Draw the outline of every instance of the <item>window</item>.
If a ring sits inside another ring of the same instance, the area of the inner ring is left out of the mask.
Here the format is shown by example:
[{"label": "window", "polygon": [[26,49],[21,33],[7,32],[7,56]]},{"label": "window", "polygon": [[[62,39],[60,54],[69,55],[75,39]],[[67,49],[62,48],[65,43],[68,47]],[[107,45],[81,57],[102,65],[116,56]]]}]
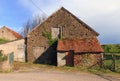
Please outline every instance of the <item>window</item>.
[{"label": "window", "polygon": [[61,38],[62,33],[61,35],[62,32],[61,27],[54,27],[56,28],[52,28],[52,39],[57,39]]}]

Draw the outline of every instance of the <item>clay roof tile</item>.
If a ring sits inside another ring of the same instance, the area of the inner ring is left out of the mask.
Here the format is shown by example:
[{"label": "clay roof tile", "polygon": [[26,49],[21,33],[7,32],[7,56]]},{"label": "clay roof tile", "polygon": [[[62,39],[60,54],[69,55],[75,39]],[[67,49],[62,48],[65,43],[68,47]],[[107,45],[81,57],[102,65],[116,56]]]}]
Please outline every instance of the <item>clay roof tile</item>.
[{"label": "clay roof tile", "polygon": [[18,39],[22,39],[23,37],[21,35],[9,28],[4,26],[4,28],[5,28],[9,31]]},{"label": "clay roof tile", "polygon": [[58,43],[57,50],[60,51],[67,51],[72,50],[77,53],[90,52],[103,52],[103,50],[98,40],[96,39],[98,38],[86,38],[88,39],[83,39],[69,40],[59,40]]}]

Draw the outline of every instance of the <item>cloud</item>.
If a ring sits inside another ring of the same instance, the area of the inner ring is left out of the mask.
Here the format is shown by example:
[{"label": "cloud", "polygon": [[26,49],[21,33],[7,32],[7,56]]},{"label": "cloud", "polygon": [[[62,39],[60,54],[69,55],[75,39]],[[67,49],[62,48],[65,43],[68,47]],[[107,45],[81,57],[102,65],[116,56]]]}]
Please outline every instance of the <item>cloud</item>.
[{"label": "cloud", "polygon": [[120,28],[120,23],[119,25],[120,21],[119,22],[120,14],[120,1],[118,0],[98,0],[100,1],[96,0],[63,0],[62,3],[64,6],[66,8],[89,25],[98,32],[100,33],[100,34],[99,38],[102,44],[107,43],[120,43],[120,36],[119,38],[120,34],[119,32]]},{"label": "cloud", "polygon": [[119,4],[120,6],[120,1],[118,0],[63,0],[62,3],[62,4],[70,10],[75,13],[79,13],[76,15],[80,14],[78,15],[82,14],[81,15],[87,14],[89,17],[94,16],[98,14],[105,14],[110,13],[120,8]]},{"label": "cloud", "polygon": [[60,7],[59,1],[57,0],[20,0],[18,1],[21,5],[22,6],[25,8],[29,9],[33,14],[41,14],[44,13],[42,14],[46,13],[44,14],[49,15],[51,14]]},{"label": "cloud", "polygon": [[[100,38],[101,43],[120,43],[120,41],[117,40],[120,40],[119,35],[120,37],[119,29],[120,31],[120,23],[119,25],[120,21],[119,19],[120,17],[120,0],[33,0],[37,6],[45,12],[48,16],[54,12],[61,6],[63,6],[75,15],[85,22],[98,32],[100,33],[99,40]],[[31,0],[19,0],[19,3],[25,8],[29,9],[33,14],[36,13],[41,13],[41,11],[34,6],[30,1]]]}]

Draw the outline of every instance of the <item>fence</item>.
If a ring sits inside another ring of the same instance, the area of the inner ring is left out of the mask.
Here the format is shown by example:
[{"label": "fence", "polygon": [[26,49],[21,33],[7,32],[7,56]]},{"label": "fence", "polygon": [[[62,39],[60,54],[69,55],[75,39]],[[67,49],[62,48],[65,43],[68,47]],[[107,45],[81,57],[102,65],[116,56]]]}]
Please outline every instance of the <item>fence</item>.
[{"label": "fence", "polygon": [[104,53],[104,57],[103,64],[104,68],[110,69],[112,71],[120,72],[120,53]]}]

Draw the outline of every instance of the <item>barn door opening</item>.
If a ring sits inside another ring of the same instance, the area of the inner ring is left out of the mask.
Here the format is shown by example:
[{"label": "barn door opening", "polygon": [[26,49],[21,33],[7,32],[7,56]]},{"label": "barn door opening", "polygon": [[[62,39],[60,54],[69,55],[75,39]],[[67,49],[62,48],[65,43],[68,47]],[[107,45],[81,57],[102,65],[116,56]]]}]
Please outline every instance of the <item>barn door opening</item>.
[{"label": "barn door opening", "polygon": [[18,58],[17,56],[18,61],[23,62],[25,62],[25,46],[23,45],[19,45],[18,48]]},{"label": "barn door opening", "polygon": [[74,51],[68,51],[70,52],[66,52],[66,66],[74,66]]},{"label": "barn door opening", "polygon": [[35,60],[39,58],[44,51],[45,49],[45,47],[40,46],[42,47],[37,46],[35,47],[33,47],[33,52],[34,58]]}]

